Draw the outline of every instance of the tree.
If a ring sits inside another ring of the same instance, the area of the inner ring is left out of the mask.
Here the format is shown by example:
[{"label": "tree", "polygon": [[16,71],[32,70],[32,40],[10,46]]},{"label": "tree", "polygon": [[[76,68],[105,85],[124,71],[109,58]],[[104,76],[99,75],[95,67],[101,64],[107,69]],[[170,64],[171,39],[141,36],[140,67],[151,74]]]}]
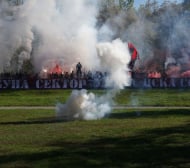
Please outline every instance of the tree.
[{"label": "tree", "polygon": [[119,4],[120,8],[124,9],[128,9],[132,7],[134,3],[134,0],[119,0]]},{"label": "tree", "polygon": [[114,18],[118,15],[123,12],[124,13],[129,12],[129,14],[131,10],[135,10],[131,7],[133,7],[134,1],[135,0],[104,0],[100,2],[100,8],[98,18],[97,16],[98,21],[97,23],[98,27],[102,27],[100,26],[106,22],[106,21],[110,19],[113,20],[113,18]]},{"label": "tree", "polygon": [[22,5],[24,2],[24,0],[8,0],[9,2],[10,3],[17,6],[20,5]]},{"label": "tree", "polygon": [[34,68],[32,62],[32,60],[31,59],[27,59],[25,60],[24,60],[21,68],[23,73],[28,74],[32,74],[34,72]]},{"label": "tree", "polygon": [[104,0],[106,1],[102,1],[101,4],[102,7],[111,8],[109,7],[113,8],[111,7],[117,7],[118,8],[119,7],[121,9],[128,9],[132,7],[134,3],[134,0]]},{"label": "tree", "polygon": [[183,3],[182,3],[185,10],[190,10],[190,1],[188,0],[184,0]]}]

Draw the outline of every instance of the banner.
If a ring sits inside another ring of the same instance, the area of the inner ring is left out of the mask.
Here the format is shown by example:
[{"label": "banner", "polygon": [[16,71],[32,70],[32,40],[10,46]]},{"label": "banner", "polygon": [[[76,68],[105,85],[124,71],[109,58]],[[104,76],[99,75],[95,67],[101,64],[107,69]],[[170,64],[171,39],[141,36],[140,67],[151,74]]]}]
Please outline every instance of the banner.
[{"label": "banner", "polygon": [[78,79],[0,79],[0,88],[1,90],[12,89],[90,89],[97,88],[95,89],[102,88],[100,89],[104,88],[103,84],[103,80],[96,80]]},{"label": "banner", "polygon": [[[105,89],[105,83],[104,79],[0,79],[0,90],[15,89],[65,89]],[[190,78],[133,78],[130,86],[126,86],[126,87],[137,88],[190,88]]]},{"label": "banner", "polygon": [[135,78],[137,79],[133,79],[132,82],[131,87],[136,88],[190,88],[190,78],[145,78],[141,79]]}]

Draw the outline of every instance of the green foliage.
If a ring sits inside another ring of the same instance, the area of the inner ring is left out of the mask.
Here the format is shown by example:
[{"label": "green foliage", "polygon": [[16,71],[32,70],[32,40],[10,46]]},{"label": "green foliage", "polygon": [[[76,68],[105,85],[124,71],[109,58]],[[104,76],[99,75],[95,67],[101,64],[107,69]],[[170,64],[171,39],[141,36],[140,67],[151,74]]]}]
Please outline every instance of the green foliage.
[{"label": "green foliage", "polygon": [[34,74],[34,69],[31,59],[27,60],[24,60],[22,65],[22,69],[21,67],[23,73],[28,74]]},{"label": "green foliage", "polygon": [[132,7],[134,3],[134,0],[119,0],[119,2],[120,8],[124,9],[128,9]]},{"label": "green foliage", "polygon": [[132,8],[133,6],[134,0],[119,0],[119,4],[118,1],[112,0],[105,0],[100,3],[100,11],[98,16],[97,17],[98,23],[96,24],[101,25],[106,22],[106,20],[110,19],[117,16],[118,14],[124,10],[126,11],[124,12],[126,12]]},{"label": "green foliage", "polygon": [[24,47],[22,46],[15,50],[15,51],[10,61],[10,64],[6,71],[10,72],[14,74],[15,73],[20,73],[20,72],[29,74],[33,72],[33,66],[31,61],[32,60],[26,57],[29,57],[27,49]]},{"label": "green foliage", "polygon": [[183,5],[184,9],[186,10],[190,10],[190,1],[188,0],[184,0]]},{"label": "green foliage", "polygon": [[106,8],[115,7],[113,6],[118,7],[120,7],[120,9],[128,9],[132,7],[134,3],[134,0],[119,0],[119,4],[117,0],[104,0],[106,1],[102,1],[101,6],[105,7]]},{"label": "green foliage", "polygon": [[10,4],[17,5],[15,6],[23,4],[24,0],[8,0]]}]

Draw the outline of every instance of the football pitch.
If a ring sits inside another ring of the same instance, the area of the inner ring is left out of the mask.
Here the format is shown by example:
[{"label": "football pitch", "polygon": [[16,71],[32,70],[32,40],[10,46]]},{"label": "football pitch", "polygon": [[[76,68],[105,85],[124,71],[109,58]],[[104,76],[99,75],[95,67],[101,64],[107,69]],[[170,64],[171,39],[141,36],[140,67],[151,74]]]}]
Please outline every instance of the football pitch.
[{"label": "football pitch", "polygon": [[[190,101],[189,90],[156,89],[152,90],[144,90],[126,89],[117,94],[115,98],[116,105],[127,106],[127,109],[119,109],[115,108],[110,115],[105,118],[100,120],[84,121],[66,121],[55,118],[55,109],[38,109],[37,107],[54,107],[57,102],[65,103],[72,90],[41,90],[37,91],[33,90],[29,91],[0,91],[0,107],[13,107],[13,109],[0,109],[0,167],[10,168],[14,167],[41,167],[105,167],[169,167],[190,167],[190,161],[189,157],[190,149],[190,108],[189,103]],[[98,95],[104,94],[107,91],[101,90],[93,90],[93,92]],[[35,109],[23,109],[15,108],[21,106],[36,107]]]}]

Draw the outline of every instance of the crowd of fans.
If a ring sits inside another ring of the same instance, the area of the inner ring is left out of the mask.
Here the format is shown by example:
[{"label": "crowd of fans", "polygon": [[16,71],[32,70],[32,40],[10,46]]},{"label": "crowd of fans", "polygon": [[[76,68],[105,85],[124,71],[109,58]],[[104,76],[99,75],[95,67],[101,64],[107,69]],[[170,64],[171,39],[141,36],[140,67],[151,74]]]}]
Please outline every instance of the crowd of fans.
[{"label": "crowd of fans", "polygon": [[78,75],[76,71],[71,71],[73,72],[54,73],[48,73],[44,75],[43,75],[39,73],[34,74],[18,73],[0,73],[0,79],[29,79],[33,78],[38,79],[70,79],[100,79],[106,76],[107,74],[108,73],[103,73],[100,71],[89,71],[87,72],[83,71],[79,74]]},{"label": "crowd of fans", "polygon": [[[89,80],[96,79],[100,79],[105,78],[108,74],[109,73],[98,71],[89,71],[87,72],[83,71],[79,74],[78,75],[76,71],[71,71],[73,72],[64,72],[59,74],[57,73],[50,73],[45,75],[37,74],[16,73],[0,73],[0,79],[32,79],[30,78],[37,79],[75,79],[85,79]],[[161,73],[156,71],[146,72],[137,72],[133,71],[129,73],[131,73],[131,77],[134,78],[157,78],[168,77],[168,78],[170,77],[165,74],[161,74]],[[186,74],[187,72],[182,73],[181,77],[190,77],[190,71],[188,71],[188,74]]]},{"label": "crowd of fans", "polygon": [[[107,72],[95,71],[84,71],[82,70],[82,66],[79,62],[76,66],[76,70],[74,72],[74,70],[70,72],[60,72],[62,73],[53,72],[49,73],[48,71],[46,72],[38,73],[34,74],[20,73],[0,73],[0,79],[78,79],[80,78],[90,80],[96,79],[100,79],[105,78],[108,74]],[[163,78],[168,77],[168,78],[172,77],[166,74],[171,72],[176,73],[176,76],[173,77],[183,77],[182,78],[186,77],[186,78],[190,77],[190,71],[185,72],[180,76],[174,70],[174,68],[172,69],[166,73],[167,72],[162,73],[157,71],[143,72],[145,71],[134,70],[129,72],[132,78]]]}]

